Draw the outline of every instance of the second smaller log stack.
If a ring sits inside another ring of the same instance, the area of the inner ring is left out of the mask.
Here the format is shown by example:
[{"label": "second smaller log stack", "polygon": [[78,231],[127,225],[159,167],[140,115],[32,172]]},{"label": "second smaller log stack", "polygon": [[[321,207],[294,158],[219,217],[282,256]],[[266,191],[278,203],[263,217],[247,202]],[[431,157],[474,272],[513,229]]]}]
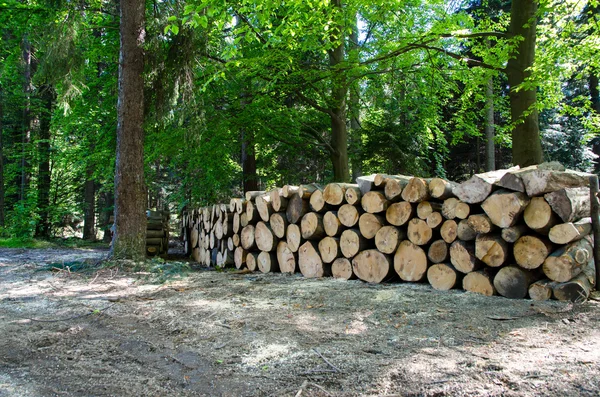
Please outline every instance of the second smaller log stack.
[{"label": "second smaller log stack", "polygon": [[157,256],[166,255],[168,251],[169,237],[169,211],[159,211],[147,210],[146,214],[147,216],[146,245],[146,252],[147,256]]}]

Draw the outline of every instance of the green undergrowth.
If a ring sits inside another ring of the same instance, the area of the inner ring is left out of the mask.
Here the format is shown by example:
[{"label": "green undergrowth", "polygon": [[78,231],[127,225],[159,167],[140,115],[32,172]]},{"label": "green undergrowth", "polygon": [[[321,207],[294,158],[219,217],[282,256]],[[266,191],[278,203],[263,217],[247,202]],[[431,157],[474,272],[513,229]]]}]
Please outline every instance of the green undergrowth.
[{"label": "green undergrowth", "polygon": [[23,238],[9,237],[7,238],[0,238],[0,248],[11,248],[34,249],[65,248],[108,248],[108,244],[101,242],[93,242],[76,238],[68,238],[64,239],[60,238],[46,240],[30,238]]}]

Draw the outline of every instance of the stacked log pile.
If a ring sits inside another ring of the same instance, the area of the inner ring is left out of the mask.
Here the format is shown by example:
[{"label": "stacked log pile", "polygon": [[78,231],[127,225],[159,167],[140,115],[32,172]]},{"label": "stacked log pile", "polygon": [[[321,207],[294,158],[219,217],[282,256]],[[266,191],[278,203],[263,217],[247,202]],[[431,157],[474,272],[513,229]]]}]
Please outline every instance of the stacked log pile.
[{"label": "stacked log pile", "polygon": [[378,174],[357,178],[356,184],[332,183],[325,186],[314,184],[298,186],[289,185],[266,192],[247,192],[244,199],[233,198],[228,205],[219,204],[189,212],[183,218],[188,252],[201,264],[221,266],[232,264],[237,268],[269,272],[302,273],[306,278],[331,276],[344,279],[358,278],[367,282],[378,283],[386,281],[428,282],[437,290],[459,288],[486,295],[498,294],[509,298],[556,299],[574,301],[587,299],[595,283],[588,174],[563,169],[559,164],[551,163],[521,169],[515,168],[479,174],[460,184],[438,178],[425,179],[411,176]]},{"label": "stacked log pile", "polygon": [[169,235],[169,211],[155,211],[149,210],[146,212],[147,218],[146,243],[146,254],[149,256],[166,255],[168,251]]}]

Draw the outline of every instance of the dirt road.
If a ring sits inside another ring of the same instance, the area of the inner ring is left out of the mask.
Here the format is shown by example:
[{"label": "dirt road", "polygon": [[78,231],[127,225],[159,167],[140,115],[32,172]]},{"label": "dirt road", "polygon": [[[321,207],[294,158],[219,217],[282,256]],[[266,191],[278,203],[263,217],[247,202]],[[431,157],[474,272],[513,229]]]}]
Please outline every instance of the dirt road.
[{"label": "dirt road", "polygon": [[99,250],[22,250],[0,249],[0,396],[390,396],[597,396],[600,384],[600,313],[597,301],[573,307],[559,302],[538,303],[494,297],[488,298],[460,291],[441,293],[421,284],[368,285],[359,281],[319,280],[279,274],[235,274],[205,270],[162,284],[152,284],[146,275],[119,272],[110,269],[84,274],[79,273],[38,271],[44,264],[99,259],[106,253]]}]

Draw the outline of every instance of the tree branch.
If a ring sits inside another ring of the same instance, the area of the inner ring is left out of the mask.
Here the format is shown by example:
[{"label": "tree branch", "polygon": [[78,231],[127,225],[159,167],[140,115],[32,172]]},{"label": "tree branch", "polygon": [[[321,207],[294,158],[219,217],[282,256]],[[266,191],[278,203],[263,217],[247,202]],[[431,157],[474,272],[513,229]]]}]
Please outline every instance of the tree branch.
[{"label": "tree branch", "polygon": [[499,68],[492,65],[487,64],[481,61],[463,56],[449,51],[442,48],[432,46],[417,44],[415,44],[415,47],[439,52],[449,56],[452,58],[465,62],[468,66],[475,67],[481,67],[492,70],[499,71],[504,71],[506,68]]}]

